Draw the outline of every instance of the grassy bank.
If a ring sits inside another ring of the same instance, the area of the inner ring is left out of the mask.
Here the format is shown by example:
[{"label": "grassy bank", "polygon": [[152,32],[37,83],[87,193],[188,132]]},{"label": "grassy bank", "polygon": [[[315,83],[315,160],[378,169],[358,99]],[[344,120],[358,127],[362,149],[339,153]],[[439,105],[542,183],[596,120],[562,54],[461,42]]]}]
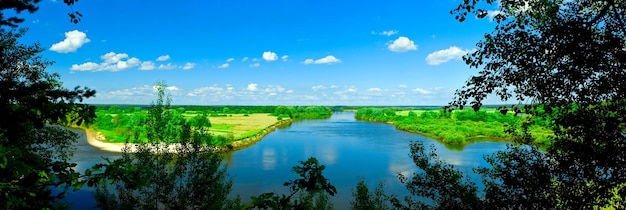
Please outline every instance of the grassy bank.
[{"label": "grassy bank", "polygon": [[[190,126],[192,130],[204,126],[213,135],[206,143],[218,146],[233,148],[250,145],[257,141],[278,127],[283,126],[299,119],[322,119],[330,117],[331,113],[329,107],[315,106],[263,106],[262,109],[254,109],[252,110],[272,111],[268,113],[252,113],[248,110],[223,107],[218,111],[213,111],[214,107],[194,107],[190,110],[180,107],[167,109],[162,115],[167,115],[169,120],[164,127],[165,131],[173,133],[185,126]],[[148,142],[145,129],[148,122],[147,114],[148,110],[141,106],[120,108],[115,106],[103,108],[98,108],[96,112],[97,117],[95,124],[89,128],[104,136],[105,142],[114,143],[144,143]],[[171,140],[165,140],[176,144],[176,137]]]},{"label": "grassy bank", "polygon": [[[476,112],[471,110],[466,110],[450,112],[445,112],[441,110],[400,110],[380,108],[364,108],[358,110],[355,117],[360,120],[375,122],[383,122],[393,124],[398,129],[420,134],[433,138],[447,144],[455,144],[459,145],[466,144],[478,141],[513,141],[513,136],[505,131],[508,127],[517,126],[521,118],[510,113],[504,115],[498,112],[494,109],[484,109]],[[534,143],[539,144],[549,144],[549,137],[552,133],[551,130],[539,125],[532,125],[530,130],[534,138]]]}]

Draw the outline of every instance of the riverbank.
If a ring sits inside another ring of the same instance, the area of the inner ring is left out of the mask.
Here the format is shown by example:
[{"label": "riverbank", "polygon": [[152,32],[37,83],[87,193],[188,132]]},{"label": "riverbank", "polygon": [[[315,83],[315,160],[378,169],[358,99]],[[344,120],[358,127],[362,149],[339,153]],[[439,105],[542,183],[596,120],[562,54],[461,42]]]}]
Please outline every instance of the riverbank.
[{"label": "riverbank", "polygon": [[[96,131],[88,128],[78,127],[74,127],[72,128],[82,130],[82,136],[79,132],[79,138],[84,138],[78,141],[86,141],[90,145],[104,151],[121,153],[127,144],[125,143],[106,142],[106,139],[102,132]],[[287,119],[285,120],[277,121],[277,122],[263,129],[259,132],[257,134],[240,139],[237,139],[230,143],[227,147],[230,150],[239,150],[250,146],[254,144],[270,133],[278,128],[292,123],[294,121],[291,119]],[[170,144],[170,151],[175,151],[177,144]],[[132,150],[136,144],[129,144],[132,152]]]}]

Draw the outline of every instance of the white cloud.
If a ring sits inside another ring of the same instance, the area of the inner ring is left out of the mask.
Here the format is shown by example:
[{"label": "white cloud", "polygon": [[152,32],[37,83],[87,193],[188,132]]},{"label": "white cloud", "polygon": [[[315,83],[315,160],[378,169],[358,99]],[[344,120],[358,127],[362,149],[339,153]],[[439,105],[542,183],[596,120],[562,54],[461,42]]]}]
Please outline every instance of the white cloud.
[{"label": "white cloud", "polygon": [[76,71],[98,71],[100,67],[100,65],[96,63],[92,62],[85,62],[87,63],[79,64],[73,64],[70,69]]},{"label": "white cloud", "polygon": [[79,71],[120,71],[140,65],[141,61],[137,58],[133,57],[128,59],[129,56],[125,53],[120,53],[110,52],[100,57],[104,62],[97,64],[93,62],[89,62],[81,64],[73,64],[70,70]]},{"label": "white cloud", "polygon": [[244,62],[248,60],[250,58],[246,57],[243,57],[242,60],[242,62]]},{"label": "white cloud", "polygon": [[430,54],[425,58],[425,61],[430,65],[437,65],[453,60],[459,60],[466,54],[471,52],[471,50],[463,50],[455,46],[451,46],[450,48],[442,50],[437,51]]},{"label": "white cloud", "polygon": [[165,65],[163,64],[159,65],[159,67],[157,68],[162,69],[169,70],[177,68],[177,65],[173,65],[172,63],[169,63]]},{"label": "white cloud", "polygon": [[170,56],[168,55],[164,55],[160,56],[155,60],[160,61],[166,61],[170,59]]},{"label": "white cloud", "polygon": [[100,58],[105,61],[103,62],[107,64],[113,63],[116,63],[124,59],[129,57],[128,54],[124,53],[120,53],[110,52],[103,55]]},{"label": "white cloud", "polygon": [[278,57],[276,53],[275,52],[267,51],[262,54],[263,59],[267,61],[274,61],[278,59]]},{"label": "white cloud", "polygon": [[307,59],[302,63],[307,64],[332,64],[339,63],[342,61],[331,55],[326,56],[326,57],[315,60],[311,59]]},{"label": "white cloud", "polygon": [[370,92],[379,92],[383,90],[379,88],[378,88],[370,88],[365,91]]},{"label": "white cloud", "polygon": [[253,58],[252,61],[253,62],[257,62],[261,60],[257,58]]},{"label": "white cloud", "polygon": [[288,55],[284,55],[280,58],[284,61],[287,61],[288,59]]},{"label": "white cloud", "polygon": [[407,88],[407,85],[403,84],[399,84],[401,85],[398,85],[398,88],[402,89]]},{"label": "white cloud", "polygon": [[413,90],[414,92],[422,94],[428,94],[432,93],[432,91],[426,90],[421,88],[417,88]]},{"label": "white cloud", "polygon": [[216,68],[224,69],[229,67],[229,63],[225,63],[221,65]]},{"label": "white cloud", "polygon": [[490,22],[492,22],[495,18],[496,16],[501,15],[506,17],[506,14],[503,12],[499,10],[490,10],[488,11],[487,12],[487,17],[488,17]]},{"label": "white cloud", "polygon": [[210,87],[204,87],[195,89],[187,94],[187,96],[206,96],[210,94],[218,94],[222,92],[223,90],[224,89],[216,86],[212,86]]},{"label": "white cloud", "polygon": [[401,36],[388,46],[388,48],[390,51],[402,53],[405,52],[412,50],[417,50],[417,46],[415,45],[413,41],[406,37],[402,36]]},{"label": "white cloud", "polygon": [[63,41],[56,43],[51,46],[50,50],[60,53],[65,53],[74,52],[85,44],[90,42],[91,40],[86,37],[86,34],[77,30],[72,30],[74,31],[65,32],[65,38]]},{"label": "white cloud", "polygon": [[395,30],[390,30],[388,31],[383,31],[378,33],[372,32],[372,34],[376,34],[380,35],[391,36],[399,33],[399,31]]},{"label": "white cloud", "polygon": [[230,58],[226,59],[226,62],[231,62],[235,60],[235,58]]},{"label": "white cloud", "polygon": [[314,91],[323,90],[321,89],[326,89],[327,87],[323,85],[316,85],[315,87],[314,85],[311,89]]},{"label": "white cloud", "polygon": [[260,65],[260,63],[253,63],[255,64],[251,64],[250,67],[255,68],[259,67]]},{"label": "white cloud", "polygon": [[175,86],[168,86],[167,88],[166,86],[166,90],[171,91],[178,91],[181,89]]},{"label": "white cloud", "polygon": [[195,67],[195,63],[187,62],[182,68],[183,70],[187,70],[191,69]]},{"label": "white cloud", "polygon": [[155,63],[151,61],[146,61],[142,63],[139,69],[142,70],[152,70],[156,68]]},{"label": "white cloud", "polygon": [[248,84],[246,89],[250,91],[254,91],[258,89],[257,88],[258,85],[254,83],[249,83],[251,84]]}]

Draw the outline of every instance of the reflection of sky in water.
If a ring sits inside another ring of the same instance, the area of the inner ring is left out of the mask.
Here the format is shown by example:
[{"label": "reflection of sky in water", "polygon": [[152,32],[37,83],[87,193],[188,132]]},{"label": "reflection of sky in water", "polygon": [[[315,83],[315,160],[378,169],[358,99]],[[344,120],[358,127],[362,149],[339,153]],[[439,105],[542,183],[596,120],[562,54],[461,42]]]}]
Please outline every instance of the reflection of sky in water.
[{"label": "reflection of sky in water", "polygon": [[275,168],[276,166],[277,158],[276,153],[273,148],[264,148],[263,151],[262,159],[263,163],[263,170],[271,170]]}]

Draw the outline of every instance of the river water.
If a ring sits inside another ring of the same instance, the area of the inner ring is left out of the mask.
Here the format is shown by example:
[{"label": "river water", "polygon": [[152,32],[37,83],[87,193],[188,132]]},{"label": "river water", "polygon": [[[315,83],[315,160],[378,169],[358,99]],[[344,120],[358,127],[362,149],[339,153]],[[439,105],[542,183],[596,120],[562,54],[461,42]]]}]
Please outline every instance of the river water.
[{"label": "river water", "polygon": [[[406,190],[396,177],[400,173],[408,175],[416,171],[416,167],[409,158],[409,145],[412,141],[424,143],[428,148],[433,145],[439,157],[462,171],[472,174],[472,168],[487,165],[482,156],[506,148],[506,143],[498,142],[483,142],[471,144],[461,148],[447,148],[435,140],[419,135],[397,130],[390,124],[356,121],[352,112],[333,113],[331,119],[298,121],[287,127],[278,129],[264,137],[261,141],[249,147],[226,155],[225,162],[228,166],[228,172],[234,180],[232,194],[239,194],[243,201],[249,201],[250,196],[255,196],[265,192],[288,193],[288,189],[283,186],[284,182],[298,178],[291,170],[294,165],[311,157],[316,157],[326,168],[323,173],[336,188],[338,193],[331,199],[337,209],[347,209],[359,176],[363,178],[372,190],[381,181],[385,183],[385,192],[401,195],[407,194]],[[102,157],[120,157],[117,153],[104,152],[90,146],[84,142],[79,142],[74,159],[78,164],[78,170],[82,171],[96,163],[103,162]],[[66,196],[75,209],[91,208],[95,204],[90,188]],[[475,175],[472,180],[480,181]]]}]

